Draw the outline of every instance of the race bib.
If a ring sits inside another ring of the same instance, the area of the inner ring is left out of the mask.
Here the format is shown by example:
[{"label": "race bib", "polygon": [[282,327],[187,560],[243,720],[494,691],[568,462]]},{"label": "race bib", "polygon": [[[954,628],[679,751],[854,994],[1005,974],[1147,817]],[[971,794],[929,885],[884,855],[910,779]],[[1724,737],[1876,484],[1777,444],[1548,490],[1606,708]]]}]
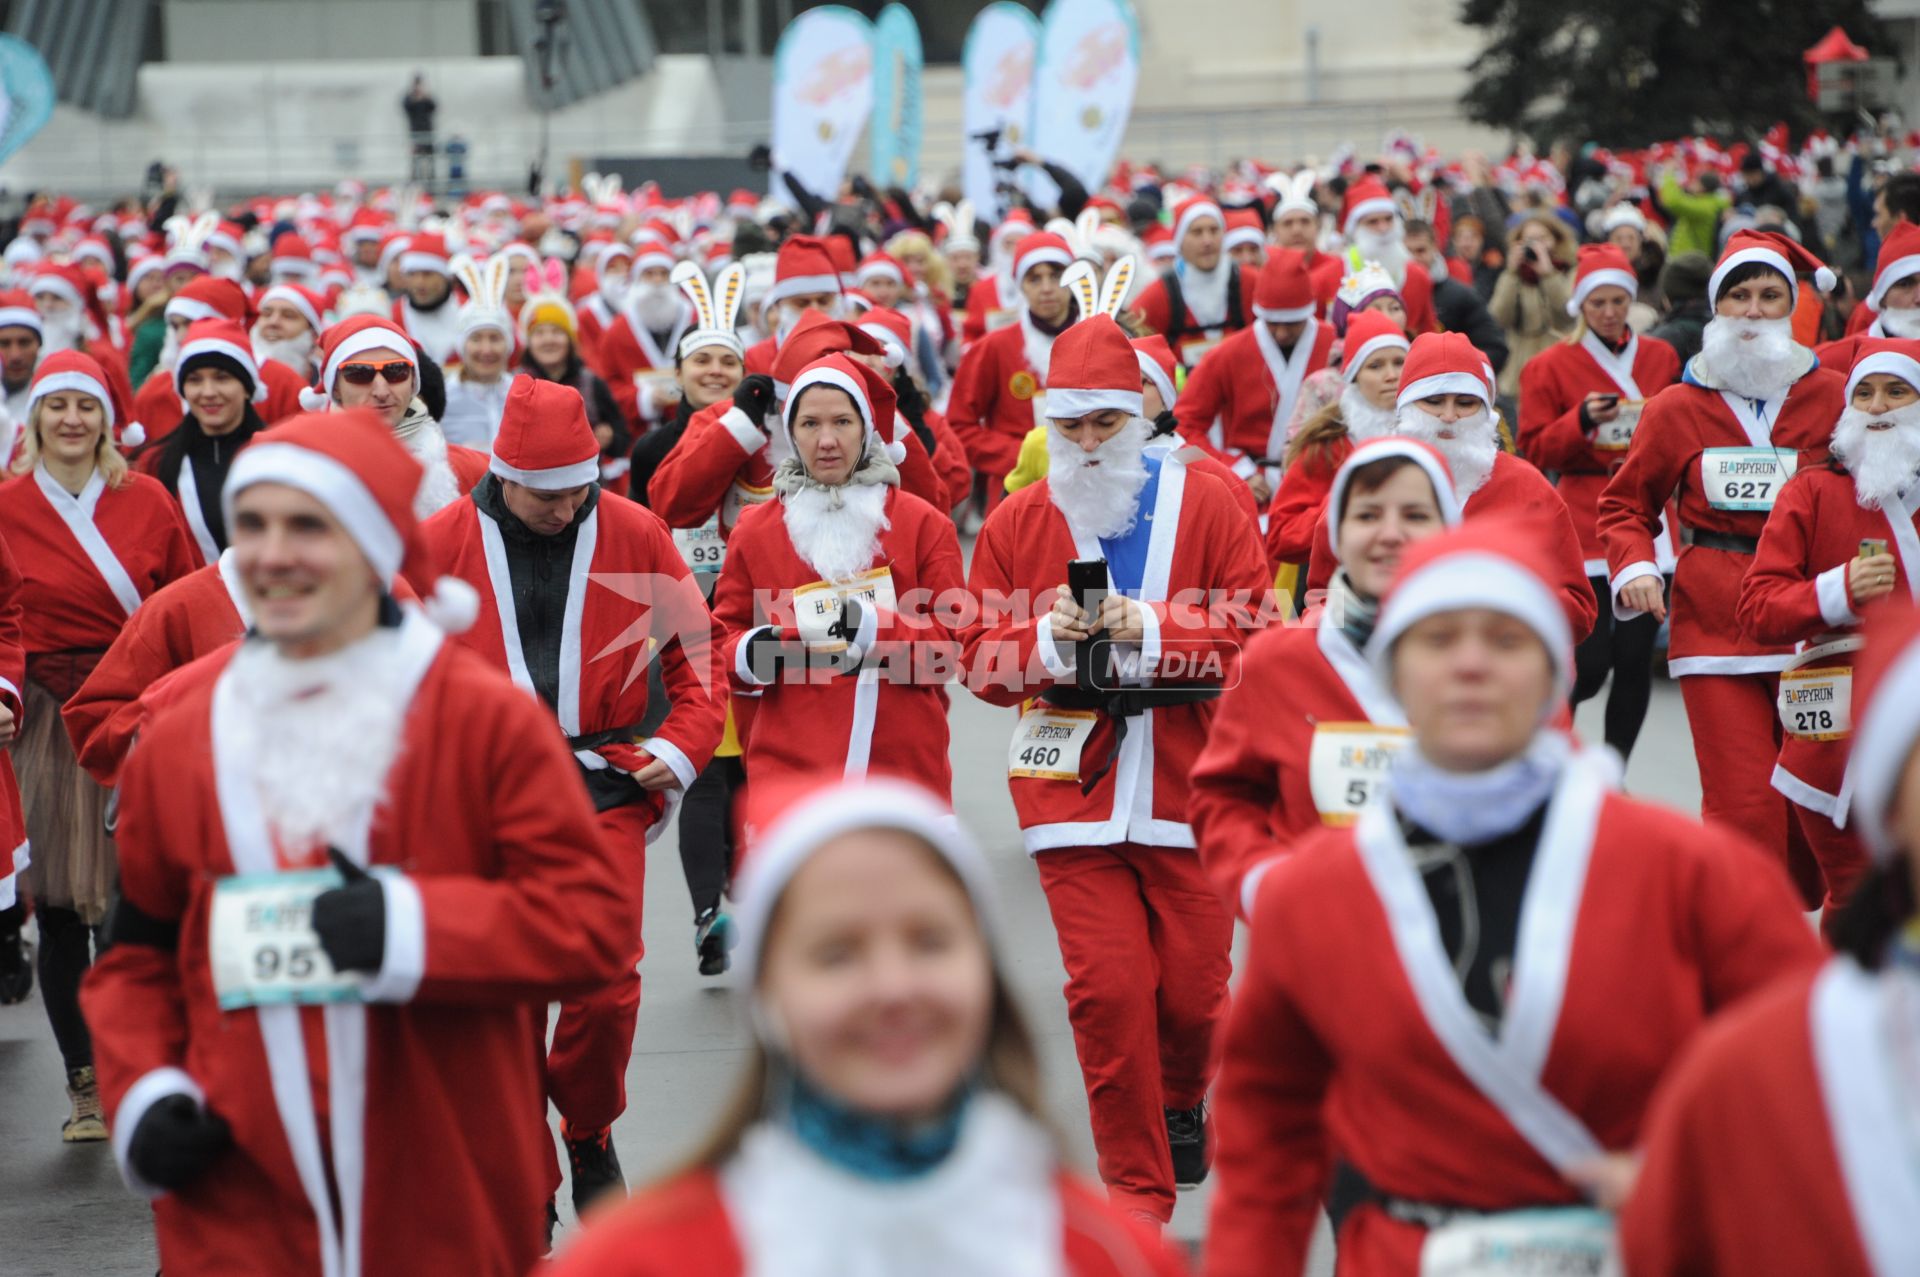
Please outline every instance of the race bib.
[{"label": "race bib", "polygon": [[1597,1277],[1618,1272],[1613,1220],[1610,1214],[1592,1208],[1570,1207],[1514,1211],[1457,1221],[1430,1231],[1421,1249],[1419,1277]]},{"label": "race bib", "polygon": [[726,552],[726,543],[721,534],[718,514],[697,528],[676,528],[672,530],[673,540],[688,568],[695,573],[717,573],[723,569]]},{"label": "race bib", "polygon": [[1011,309],[988,310],[985,320],[985,327],[987,331],[994,331],[1005,327],[1017,319],[1018,311]]},{"label": "race bib", "polygon": [[1317,723],[1310,747],[1309,778],[1312,798],[1324,825],[1350,826],[1378,791],[1393,758],[1408,736],[1408,730],[1360,722]]},{"label": "race bib", "polygon": [[359,1000],[359,980],[354,974],[335,972],[311,925],[311,906],[318,895],[343,884],[340,873],[330,869],[226,877],[216,881],[209,925],[209,955],[218,1004],[222,1010],[264,1005],[350,1002]]},{"label": "race bib", "polygon": [[1098,711],[1061,709],[1037,703],[1022,715],[1008,749],[1008,777],[1079,782],[1082,751],[1099,718]]},{"label": "race bib", "polygon": [[1844,739],[1850,734],[1851,668],[1826,668],[1787,669],[1780,674],[1777,704],[1780,720],[1785,731],[1796,738],[1827,741]]},{"label": "race bib", "polygon": [[1782,452],[1769,448],[1750,448],[1723,447],[1705,449],[1701,454],[1702,486],[1709,504],[1717,510],[1767,512],[1771,510],[1782,486],[1796,472],[1797,456],[1791,451]]},{"label": "race bib", "polygon": [[1196,337],[1183,340],[1180,349],[1181,363],[1189,369],[1193,368],[1206,354],[1219,345],[1223,337]]},{"label": "race bib", "polygon": [[831,637],[830,627],[839,620],[844,599],[858,598],[865,607],[892,611],[898,607],[889,566],[882,565],[846,582],[817,582],[796,588],[793,593],[796,631],[812,650],[830,653],[846,649],[846,640]]},{"label": "race bib", "polygon": [[678,390],[675,371],[671,369],[646,369],[635,371],[632,375],[633,382],[638,387],[652,387],[658,394],[668,385],[674,385],[676,399]]},{"label": "race bib", "polygon": [[773,497],[772,486],[761,488],[736,480],[729,487],[723,500],[720,512],[721,525],[729,529],[735,526],[745,509],[764,503]]},{"label": "race bib", "polygon": [[1619,415],[1612,421],[1600,424],[1596,427],[1593,437],[1593,446],[1600,451],[1625,452],[1629,447],[1644,406],[1644,400],[1622,400],[1619,404]]}]

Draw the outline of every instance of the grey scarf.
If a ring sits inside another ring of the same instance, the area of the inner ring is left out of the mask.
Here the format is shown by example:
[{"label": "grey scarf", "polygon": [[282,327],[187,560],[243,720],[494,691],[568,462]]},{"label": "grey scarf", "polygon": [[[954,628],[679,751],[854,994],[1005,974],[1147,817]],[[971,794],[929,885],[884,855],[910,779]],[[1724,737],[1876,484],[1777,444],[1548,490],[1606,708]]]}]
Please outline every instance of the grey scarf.
[{"label": "grey scarf", "polygon": [[824,484],[810,475],[797,455],[784,459],[776,469],[772,485],[778,497],[784,498],[804,489],[811,488],[829,493],[829,509],[839,510],[844,504],[843,488],[848,485],[900,485],[899,469],[877,449],[870,438],[860,464],[842,485]]}]

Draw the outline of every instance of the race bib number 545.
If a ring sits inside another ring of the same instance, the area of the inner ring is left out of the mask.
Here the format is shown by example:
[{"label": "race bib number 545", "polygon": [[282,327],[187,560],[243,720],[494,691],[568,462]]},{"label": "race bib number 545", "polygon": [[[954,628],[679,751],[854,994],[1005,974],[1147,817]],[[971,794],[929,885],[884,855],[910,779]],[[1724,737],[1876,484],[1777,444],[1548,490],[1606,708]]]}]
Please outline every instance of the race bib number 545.
[{"label": "race bib number 545", "polygon": [[209,954],[218,1003],[222,1010],[274,1004],[319,1004],[360,1000],[358,977],[334,970],[311,925],[312,904],[317,895],[341,885],[341,874],[331,869],[239,876],[220,879],[215,886],[209,925]]}]

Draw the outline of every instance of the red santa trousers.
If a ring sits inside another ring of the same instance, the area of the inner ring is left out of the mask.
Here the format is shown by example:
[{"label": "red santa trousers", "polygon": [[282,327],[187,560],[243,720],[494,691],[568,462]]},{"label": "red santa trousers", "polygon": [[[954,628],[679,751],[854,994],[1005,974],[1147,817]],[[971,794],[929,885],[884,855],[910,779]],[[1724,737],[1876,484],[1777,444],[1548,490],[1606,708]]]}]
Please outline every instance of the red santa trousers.
[{"label": "red santa trousers", "polygon": [[1068,1013],[1087,1090],[1099,1173],[1116,1205],[1170,1220],[1174,1203],[1173,1172],[1163,1109],[1190,1109],[1204,1098],[1214,1070],[1216,1029],[1226,1013],[1233,924],[1191,850],[1126,843],[1043,850],[1035,858],[1066,968]]},{"label": "red santa trousers", "polygon": [[[586,1134],[609,1128],[626,1107],[625,1075],[631,1056],[641,997],[639,966],[645,948],[636,935],[633,961],[620,977],[592,993],[562,1003],[546,1059],[547,1091],[554,1106],[573,1133]],[[636,918],[643,915],[646,831],[658,814],[656,803],[637,802],[598,813],[599,826],[626,863]]]},{"label": "red santa trousers", "polygon": [[1783,735],[1776,704],[1778,677],[1772,673],[1687,675],[1679,678],[1702,788],[1702,816],[1738,830],[1786,866],[1807,908],[1814,908],[1824,894],[1820,865],[1787,799],[1772,787],[1771,779]]},{"label": "red santa trousers", "polygon": [[1821,922],[1822,934],[1831,942],[1832,928],[1870,864],[1863,846],[1852,829],[1840,829],[1823,813],[1793,803],[1792,811],[1801,835],[1818,864],[1824,885]]}]

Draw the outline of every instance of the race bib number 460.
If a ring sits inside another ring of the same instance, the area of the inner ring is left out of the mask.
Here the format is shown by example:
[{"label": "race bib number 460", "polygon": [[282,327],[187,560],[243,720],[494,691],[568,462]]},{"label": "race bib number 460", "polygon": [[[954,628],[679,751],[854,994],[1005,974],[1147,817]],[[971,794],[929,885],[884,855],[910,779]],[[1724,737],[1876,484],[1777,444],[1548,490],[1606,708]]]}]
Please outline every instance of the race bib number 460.
[{"label": "race bib number 460", "polygon": [[1702,487],[1710,505],[1719,510],[1768,512],[1772,509],[1781,487],[1795,473],[1798,458],[1792,451],[1782,452],[1767,448],[1709,448],[1701,453]]},{"label": "race bib number 460", "polygon": [[1098,711],[1061,709],[1036,705],[1022,716],[1009,746],[1008,777],[1058,781],[1079,781],[1082,751],[1098,719]]},{"label": "race bib number 460", "polygon": [[341,874],[331,869],[228,877],[216,881],[209,925],[209,954],[218,1004],[223,1011],[250,1006],[285,1004],[317,1004],[359,1001],[359,980],[354,974],[335,972],[310,922],[313,903],[317,895],[341,885]]},{"label": "race bib number 460", "polygon": [[1406,729],[1380,726],[1363,722],[1329,722],[1316,725],[1310,748],[1309,776],[1312,799],[1324,825],[1345,826],[1355,823],[1361,809],[1372,799],[1387,774],[1392,758],[1408,737]]}]

